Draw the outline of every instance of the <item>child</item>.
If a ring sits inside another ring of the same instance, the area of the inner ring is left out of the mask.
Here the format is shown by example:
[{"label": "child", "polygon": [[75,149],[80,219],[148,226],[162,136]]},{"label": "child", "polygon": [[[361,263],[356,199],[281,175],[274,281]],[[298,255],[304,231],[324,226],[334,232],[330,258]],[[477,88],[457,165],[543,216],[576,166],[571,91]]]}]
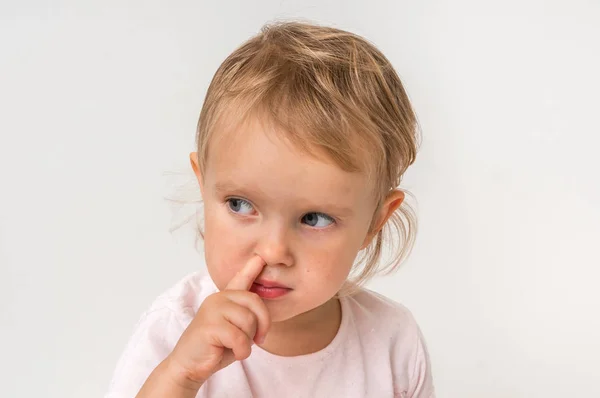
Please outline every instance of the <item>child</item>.
[{"label": "child", "polygon": [[[422,335],[410,312],[402,305],[358,286],[383,268],[377,266],[384,242],[398,252],[388,270],[393,270],[407,254],[414,238],[414,215],[403,203],[406,194],[398,188],[403,174],[416,157],[417,121],[399,77],[383,54],[359,36],[341,30],[302,23],[271,24],[232,53],[217,70],[207,93],[198,124],[197,151],[189,156],[198,181],[204,206],[203,236],[208,274],[191,274],[157,299],[140,321],[117,366],[107,398],[156,397],[378,397],[434,397],[429,359]],[[399,239],[394,247],[387,239]]]}]

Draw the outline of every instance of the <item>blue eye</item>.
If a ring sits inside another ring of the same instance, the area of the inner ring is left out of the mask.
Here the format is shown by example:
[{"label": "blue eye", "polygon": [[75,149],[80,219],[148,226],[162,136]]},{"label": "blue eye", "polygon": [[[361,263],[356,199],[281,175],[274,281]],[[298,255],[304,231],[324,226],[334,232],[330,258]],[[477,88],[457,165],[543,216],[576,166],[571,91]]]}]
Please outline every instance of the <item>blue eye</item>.
[{"label": "blue eye", "polygon": [[254,210],[252,205],[247,201],[242,199],[236,198],[231,198],[226,200],[229,207],[229,209],[235,213],[246,215],[252,214]]},{"label": "blue eye", "polygon": [[333,218],[325,214],[321,213],[317,213],[313,212],[314,213],[308,213],[303,216],[301,220],[304,223],[312,227],[317,228],[323,228],[328,226],[334,222]]}]

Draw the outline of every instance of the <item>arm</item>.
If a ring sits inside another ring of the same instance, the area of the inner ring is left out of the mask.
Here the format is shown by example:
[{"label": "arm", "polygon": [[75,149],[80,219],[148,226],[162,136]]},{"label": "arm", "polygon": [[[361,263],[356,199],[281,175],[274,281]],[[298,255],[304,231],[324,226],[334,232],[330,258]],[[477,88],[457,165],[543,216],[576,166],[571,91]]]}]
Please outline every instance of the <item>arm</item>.
[{"label": "arm", "polygon": [[264,266],[264,261],[259,257],[253,257],[232,279],[225,290],[211,295],[205,298],[189,324],[178,317],[178,311],[167,306],[159,310],[152,310],[143,317],[120,360],[111,383],[110,391],[106,398],[136,398],[167,397],[180,398],[195,397],[203,384],[212,374],[238,360],[242,360],[249,357],[254,340],[260,341],[266,334],[270,324],[270,315],[265,305],[259,296],[248,291],[254,280]]},{"label": "arm", "polygon": [[431,365],[427,348],[425,344],[423,336],[418,326],[414,356],[414,368],[410,380],[411,390],[409,396],[416,398],[435,398],[435,394],[432,377]]},{"label": "arm", "polygon": [[170,365],[170,359],[166,357],[152,372],[135,398],[161,398],[165,397],[176,398],[195,398],[202,383],[192,383],[183,378],[179,381],[169,365]]},{"label": "arm", "polygon": [[[170,384],[175,384],[175,378],[169,378],[166,370],[170,368],[168,358],[185,327],[175,313],[167,305],[159,308],[153,307],[141,317],[120,358],[115,369],[106,398],[131,398],[136,396],[143,385],[147,394],[149,389],[158,393],[160,384],[165,384],[165,389]],[[161,395],[177,397],[176,393]]]}]

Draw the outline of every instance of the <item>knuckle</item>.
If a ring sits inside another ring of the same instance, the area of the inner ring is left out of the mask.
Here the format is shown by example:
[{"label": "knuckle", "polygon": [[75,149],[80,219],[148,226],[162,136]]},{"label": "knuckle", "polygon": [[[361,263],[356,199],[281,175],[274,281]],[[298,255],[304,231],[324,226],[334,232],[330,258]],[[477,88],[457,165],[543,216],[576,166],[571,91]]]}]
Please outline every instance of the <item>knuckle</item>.
[{"label": "knuckle", "polygon": [[211,306],[218,302],[219,300],[219,293],[214,293],[206,297],[203,303],[203,305],[206,305]]},{"label": "knuckle", "polygon": [[247,331],[251,331],[256,328],[257,320],[255,314],[250,311],[246,311],[245,316],[244,314],[245,319],[246,320],[244,320]]},{"label": "knuckle", "polygon": [[242,360],[247,358],[250,356],[251,352],[252,351],[248,348],[245,348],[245,349],[241,351],[237,358],[238,360]]},{"label": "knuckle", "polygon": [[246,310],[245,313],[244,318],[245,316],[245,323],[250,326],[251,326],[256,323],[256,315],[250,310]]},{"label": "knuckle", "polygon": [[240,335],[236,340],[236,345],[234,351],[235,356],[237,360],[240,360],[245,359],[249,357],[251,353],[251,349],[248,338],[244,335]]},{"label": "knuckle", "polygon": [[244,333],[240,332],[236,334],[236,336],[234,338],[234,343],[238,348],[243,349],[248,345],[248,338]]},{"label": "knuckle", "polygon": [[252,301],[258,306],[262,308],[264,305],[264,304],[261,297],[257,294],[256,293],[250,292],[251,297],[250,295]]}]

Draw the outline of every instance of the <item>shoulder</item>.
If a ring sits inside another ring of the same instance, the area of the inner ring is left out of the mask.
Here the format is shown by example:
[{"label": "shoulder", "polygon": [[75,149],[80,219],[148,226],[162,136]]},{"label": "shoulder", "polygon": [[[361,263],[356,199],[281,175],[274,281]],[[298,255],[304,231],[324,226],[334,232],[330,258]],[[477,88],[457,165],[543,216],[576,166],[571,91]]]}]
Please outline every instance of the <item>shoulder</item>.
[{"label": "shoulder", "polygon": [[200,306],[206,297],[218,290],[207,273],[195,272],[184,277],[156,298],[150,306],[141,316],[130,339],[127,349],[134,349],[142,351],[149,347],[160,348],[168,354],[174,346],[183,332],[193,319]]},{"label": "shoulder", "polygon": [[208,275],[198,272],[186,276],[155,299],[149,308],[139,319],[119,359],[111,381],[107,397],[116,397],[135,396],[152,370],[170,354],[182,334],[192,320],[203,300],[209,295],[218,290]]},{"label": "shoulder", "polygon": [[141,318],[148,317],[157,312],[166,313],[170,313],[185,320],[189,317],[193,318],[198,309],[206,297],[218,291],[210,277],[204,272],[194,272],[184,277],[163,293],[157,297]]},{"label": "shoulder", "polygon": [[389,298],[368,289],[362,288],[355,294],[346,298],[349,307],[350,307],[356,322],[360,325],[364,325],[369,327],[378,329],[383,332],[389,332],[389,334],[399,338],[403,338],[415,337],[418,329],[417,323],[411,311],[403,305]]},{"label": "shoulder", "polygon": [[429,357],[424,338],[420,328],[411,311],[403,305],[389,298],[368,289],[363,288],[358,293],[346,298],[348,306],[351,310],[355,325],[365,344],[372,348],[378,346],[386,352],[394,381],[396,391],[404,391],[411,397],[422,397],[429,398],[434,396]]},{"label": "shoulder", "polygon": [[194,272],[182,278],[156,298],[141,316],[138,321],[130,341],[130,345],[137,340],[142,339],[146,345],[154,344],[158,342],[172,348],[194,317],[205,298],[218,290],[209,276],[203,272]]}]

